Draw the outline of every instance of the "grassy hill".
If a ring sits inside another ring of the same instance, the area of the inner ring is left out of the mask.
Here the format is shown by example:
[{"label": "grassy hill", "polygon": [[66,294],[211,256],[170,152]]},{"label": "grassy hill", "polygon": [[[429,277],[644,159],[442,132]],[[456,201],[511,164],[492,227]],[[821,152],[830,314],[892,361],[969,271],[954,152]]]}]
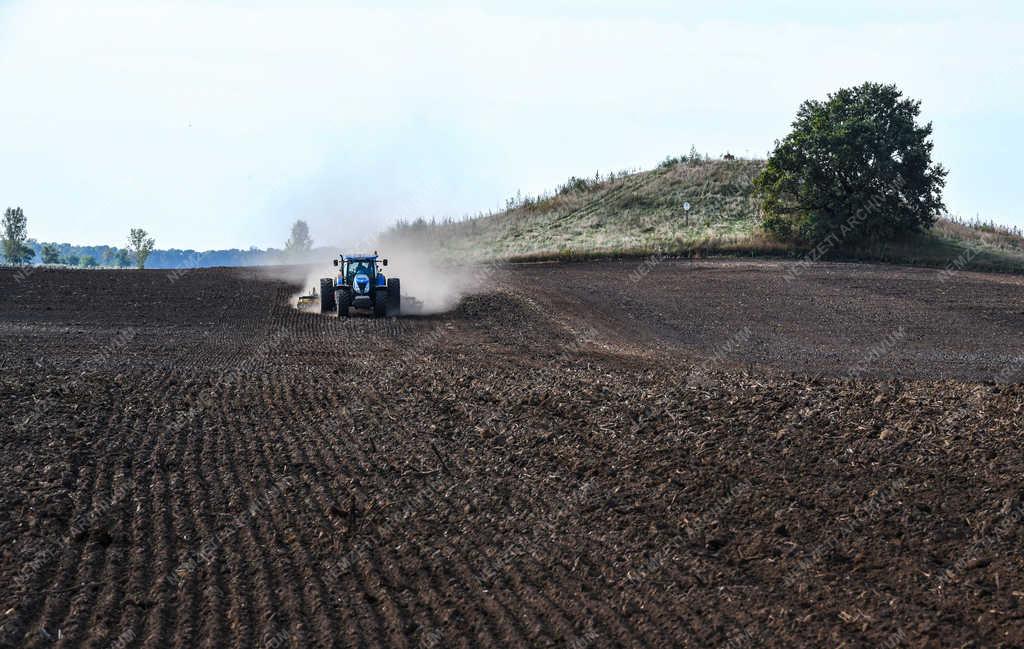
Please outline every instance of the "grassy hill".
[{"label": "grassy hill", "polygon": [[[760,160],[730,159],[711,160],[694,156],[667,160],[653,170],[598,176],[590,179],[572,178],[549,195],[510,200],[504,211],[458,221],[401,223],[384,235],[386,239],[411,241],[434,251],[481,259],[530,260],[661,254],[687,256],[737,255],[802,257],[810,251],[773,240],[760,231],[759,202],[753,194],[752,182],[765,164]],[[871,260],[945,267],[1024,272],[1024,239],[1018,229],[948,218],[940,220],[930,233],[867,248],[830,252],[829,258]]]}]

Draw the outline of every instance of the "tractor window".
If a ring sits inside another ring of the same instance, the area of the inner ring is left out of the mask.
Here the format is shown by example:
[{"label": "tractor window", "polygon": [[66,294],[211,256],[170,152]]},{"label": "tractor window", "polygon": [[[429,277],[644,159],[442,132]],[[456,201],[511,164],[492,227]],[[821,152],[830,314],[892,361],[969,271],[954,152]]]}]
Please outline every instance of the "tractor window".
[{"label": "tractor window", "polygon": [[366,262],[362,262],[349,263],[349,275],[353,276],[358,274],[362,274],[371,275],[370,265]]}]

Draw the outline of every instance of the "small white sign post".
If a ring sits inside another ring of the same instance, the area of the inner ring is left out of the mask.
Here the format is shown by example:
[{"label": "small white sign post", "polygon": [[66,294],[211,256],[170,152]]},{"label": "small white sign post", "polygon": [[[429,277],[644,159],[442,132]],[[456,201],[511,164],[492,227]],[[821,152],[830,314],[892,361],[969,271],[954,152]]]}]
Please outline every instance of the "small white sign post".
[{"label": "small white sign post", "polygon": [[684,219],[685,225],[689,225],[688,217],[688,213],[691,208],[690,202],[683,202],[684,215]]}]

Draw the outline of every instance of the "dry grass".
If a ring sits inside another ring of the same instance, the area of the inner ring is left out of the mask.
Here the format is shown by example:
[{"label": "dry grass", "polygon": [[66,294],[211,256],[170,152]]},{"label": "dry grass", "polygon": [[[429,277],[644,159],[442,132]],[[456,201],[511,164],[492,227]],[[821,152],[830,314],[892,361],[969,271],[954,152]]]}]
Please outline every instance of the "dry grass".
[{"label": "dry grass", "polygon": [[995,249],[1011,251],[1019,251],[1024,250],[1024,233],[1018,228],[1003,226],[993,223],[988,223],[977,220],[970,221],[954,217],[940,219],[933,228],[933,234],[951,240],[984,245]]},{"label": "dry grass", "polygon": [[[674,250],[713,246],[727,248],[748,237],[756,230],[758,207],[751,183],[763,164],[759,161],[733,160],[695,163],[683,162],[649,171],[577,183],[569,182],[552,195],[522,199],[505,211],[465,221],[434,224],[412,224],[398,229],[389,236],[413,237],[422,245],[470,257],[511,258],[531,255],[616,254],[638,250]],[[686,202],[692,207],[688,212],[682,208]]]},{"label": "dry grass", "polygon": [[[769,238],[760,229],[759,204],[751,184],[765,164],[759,160],[706,160],[685,158],[665,162],[656,169],[587,179],[572,178],[553,193],[510,201],[507,210],[462,221],[401,224],[384,237],[414,241],[418,247],[470,259],[495,259],[520,261],[661,255],[693,257],[716,256],[762,256],[802,258],[810,251]],[[940,219],[930,233],[884,244],[843,251],[830,250],[828,257],[933,266],[1024,272],[1024,238],[1019,230],[976,221],[953,218]]]}]

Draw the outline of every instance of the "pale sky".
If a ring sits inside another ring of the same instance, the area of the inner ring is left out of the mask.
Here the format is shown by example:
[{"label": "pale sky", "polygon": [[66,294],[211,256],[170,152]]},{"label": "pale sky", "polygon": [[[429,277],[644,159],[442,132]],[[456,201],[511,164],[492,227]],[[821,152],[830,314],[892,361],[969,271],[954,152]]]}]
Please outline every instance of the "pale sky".
[{"label": "pale sky", "polygon": [[651,167],[666,156],[690,150],[763,157],[784,136],[801,101],[868,80],[895,83],[923,104],[923,117],[934,122],[935,157],[951,170],[945,200],[953,213],[1024,226],[1020,157],[1024,142],[1024,3],[929,0],[823,3],[819,0],[738,3],[655,0],[583,2],[448,3],[291,1],[197,2],[185,0],[0,0],[0,207],[21,205],[29,219],[29,236],[44,241],[123,245],[130,226],[146,227],[162,248],[281,247],[295,218],[307,219],[317,244],[342,243],[401,218],[456,216],[499,207],[509,195],[550,189],[568,177],[628,167]]}]

